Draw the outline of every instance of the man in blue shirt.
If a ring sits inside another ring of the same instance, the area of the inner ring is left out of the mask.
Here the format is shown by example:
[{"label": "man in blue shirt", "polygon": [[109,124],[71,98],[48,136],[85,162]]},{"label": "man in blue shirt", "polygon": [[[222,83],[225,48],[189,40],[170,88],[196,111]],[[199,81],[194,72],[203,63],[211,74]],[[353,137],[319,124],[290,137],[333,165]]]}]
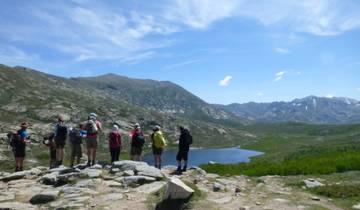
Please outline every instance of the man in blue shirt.
[{"label": "man in blue shirt", "polygon": [[28,124],[25,122],[21,124],[21,129],[17,131],[17,133],[12,136],[13,146],[13,150],[15,158],[16,166],[15,172],[16,171],[22,171],[23,169],[23,161],[24,163],[26,144],[31,142],[27,139],[29,139],[29,133],[27,132]]}]

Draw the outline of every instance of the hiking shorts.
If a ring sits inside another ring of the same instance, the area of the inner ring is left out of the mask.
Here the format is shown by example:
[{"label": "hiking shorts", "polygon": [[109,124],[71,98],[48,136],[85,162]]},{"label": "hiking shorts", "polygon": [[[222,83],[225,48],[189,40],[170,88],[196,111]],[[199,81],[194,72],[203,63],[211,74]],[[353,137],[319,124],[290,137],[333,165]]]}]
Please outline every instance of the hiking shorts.
[{"label": "hiking shorts", "polygon": [[188,154],[189,150],[179,150],[176,157],[176,160],[179,161],[183,160],[186,161],[188,160]]},{"label": "hiking shorts", "polygon": [[57,140],[56,139],[55,144],[56,149],[64,149],[65,145],[65,139],[64,141],[62,140]]},{"label": "hiking shorts", "polygon": [[163,148],[158,148],[153,146],[152,149],[154,155],[162,155],[163,151]]},{"label": "hiking shorts", "polygon": [[13,148],[15,158],[24,158],[25,156],[25,146],[17,146],[19,147],[14,147],[14,150]]},{"label": "hiking shorts", "polygon": [[133,155],[141,155],[142,153],[142,148],[140,147],[131,147],[131,149],[130,154]]},{"label": "hiking shorts", "polygon": [[97,137],[87,137],[86,139],[86,143],[87,149],[97,149],[98,142],[97,141]]},{"label": "hiking shorts", "polygon": [[71,158],[72,157],[76,157],[81,158],[82,156],[82,148],[81,144],[72,144]]}]

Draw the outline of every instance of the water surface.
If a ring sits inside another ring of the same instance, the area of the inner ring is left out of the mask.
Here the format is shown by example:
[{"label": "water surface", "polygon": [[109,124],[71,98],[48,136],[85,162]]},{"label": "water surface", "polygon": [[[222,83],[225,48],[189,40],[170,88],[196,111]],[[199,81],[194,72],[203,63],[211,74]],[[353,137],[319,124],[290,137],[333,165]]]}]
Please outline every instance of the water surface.
[{"label": "water surface", "polygon": [[[198,166],[202,164],[205,164],[211,161],[218,163],[228,164],[230,163],[249,162],[251,157],[256,156],[264,154],[261,152],[250,150],[241,149],[237,147],[230,147],[232,148],[208,149],[190,149],[189,154],[188,166]],[[176,165],[176,158],[177,150],[165,150],[162,156],[163,160],[163,165]],[[153,153],[144,155],[144,161],[154,166]]]}]

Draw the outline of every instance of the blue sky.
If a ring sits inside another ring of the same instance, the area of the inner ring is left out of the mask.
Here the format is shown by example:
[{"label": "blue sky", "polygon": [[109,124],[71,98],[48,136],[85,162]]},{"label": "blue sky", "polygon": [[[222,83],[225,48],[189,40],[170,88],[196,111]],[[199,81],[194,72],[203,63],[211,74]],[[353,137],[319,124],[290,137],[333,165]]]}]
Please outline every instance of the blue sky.
[{"label": "blue sky", "polygon": [[49,73],[67,77],[76,76],[93,76],[111,72],[130,77],[173,81],[210,103],[223,103],[256,101],[263,102],[284,100],[286,101],[310,95],[325,96],[341,96],[360,99],[360,0],[257,0],[224,0],[220,1],[208,0],[161,0],[143,1],[139,0],[117,1],[95,1],[83,0],[61,1],[29,1],[5,0],[1,2],[0,25],[0,63],[12,66],[20,65],[29,67]]}]

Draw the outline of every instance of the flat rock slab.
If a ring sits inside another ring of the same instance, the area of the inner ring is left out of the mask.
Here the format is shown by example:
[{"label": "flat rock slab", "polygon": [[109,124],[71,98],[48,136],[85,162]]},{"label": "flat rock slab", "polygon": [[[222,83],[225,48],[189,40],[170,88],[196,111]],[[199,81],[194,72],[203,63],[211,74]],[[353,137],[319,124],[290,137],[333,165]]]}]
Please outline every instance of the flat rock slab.
[{"label": "flat rock slab", "polygon": [[37,207],[33,205],[27,203],[13,202],[4,202],[6,203],[1,203],[1,208],[3,209],[20,210],[25,210],[23,209],[29,210],[33,210],[37,209]]},{"label": "flat rock slab", "polygon": [[129,177],[124,177],[122,178],[124,185],[128,185],[127,186],[135,184],[142,184],[156,181],[156,179],[152,177],[144,176],[127,176]]},{"label": "flat rock slab", "polygon": [[118,168],[122,171],[128,170],[132,170],[134,171],[137,165],[138,166],[143,165],[147,166],[149,165],[145,162],[134,161],[128,160],[123,160],[121,161],[115,161],[112,166],[112,168]]},{"label": "flat rock slab", "polygon": [[1,179],[1,181],[8,182],[14,180],[16,180],[24,178],[26,176],[28,176],[32,174],[32,172],[30,171],[18,171],[20,172],[16,172],[6,176]]},{"label": "flat rock slab", "polygon": [[[2,192],[4,193],[0,193],[0,202],[14,200],[15,198],[15,194],[10,192]],[[0,205],[1,207],[1,203]]]}]

